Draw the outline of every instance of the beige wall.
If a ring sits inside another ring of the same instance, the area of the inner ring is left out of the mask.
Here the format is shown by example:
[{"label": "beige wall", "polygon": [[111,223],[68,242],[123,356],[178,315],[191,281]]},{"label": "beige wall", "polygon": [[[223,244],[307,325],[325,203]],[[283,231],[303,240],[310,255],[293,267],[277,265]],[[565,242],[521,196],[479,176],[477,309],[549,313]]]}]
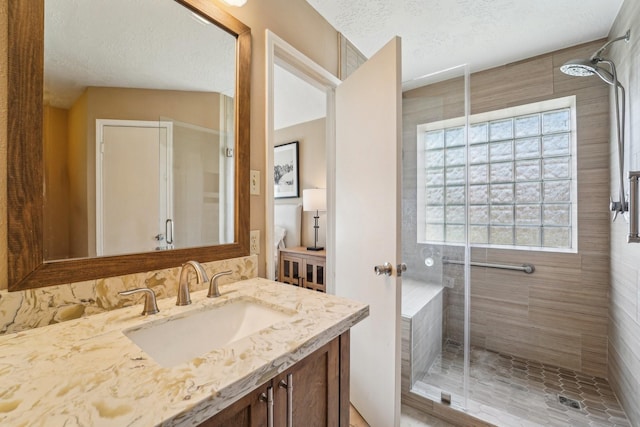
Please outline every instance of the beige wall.
[{"label": "beige wall", "polygon": [[[263,176],[265,172],[265,31],[267,27],[330,72],[336,75],[338,66],[338,54],[337,33],[305,0],[271,0],[267,2],[258,0],[251,0],[243,7],[220,6],[252,28],[251,105],[251,148],[250,165],[251,169],[261,171]],[[0,60],[0,105],[4,114],[0,114],[0,202],[0,273],[0,289],[7,289],[7,272],[6,267],[7,255],[6,212],[6,90],[6,54]],[[263,190],[260,196],[251,196],[251,209],[250,228],[261,230],[263,235],[265,227],[264,215],[265,203]],[[8,0],[0,0],[0,27],[6,28],[7,10]],[[264,239],[262,239],[261,254],[259,258],[259,275],[264,277],[266,270],[264,251]],[[6,31],[1,31],[0,36],[0,51],[7,52]]]},{"label": "beige wall", "polygon": [[[302,190],[313,188],[326,188],[326,120],[323,118],[277,130],[274,135],[275,145],[279,145],[299,140],[300,199],[280,199],[275,201],[276,204],[302,204]],[[315,236],[313,227],[315,212],[303,212],[301,242],[302,246],[313,246]],[[318,246],[324,246],[326,242],[326,213],[320,213],[318,237]]]},{"label": "beige wall", "polygon": [[224,178],[224,174],[220,175],[220,162],[232,163],[233,159],[220,158],[220,141],[215,136],[208,132],[181,126],[174,126],[173,133],[174,144],[173,155],[173,216],[175,229],[174,246],[178,248],[200,246],[220,243],[220,213],[219,209],[220,195],[220,180]]},{"label": "beige wall", "polygon": [[[337,76],[338,64],[338,34],[305,0],[249,0],[243,8],[225,7],[229,11],[246,24],[251,27],[253,48],[252,56],[251,103],[251,169],[261,171],[261,175],[265,176],[265,93],[265,30],[269,29],[331,73]],[[263,188],[260,196],[251,196],[251,217],[250,226],[252,230],[259,229],[265,236],[265,197]],[[262,238],[259,259],[259,276],[264,277],[266,273],[265,244],[266,239]]]},{"label": "beige wall", "polygon": [[[568,59],[587,57],[603,43],[598,41],[500,67],[472,75],[470,81],[472,114],[480,113],[553,98],[575,95],[577,104],[578,218],[578,254],[473,248],[472,260],[514,264],[531,263],[537,268],[535,274],[529,276],[519,272],[473,268],[471,278],[471,340],[474,345],[604,377],[607,372],[607,328],[609,252],[608,214],[607,207],[609,194],[608,87],[597,78],[572,78],[561,73],[559,67]],[[458,80],[404,93],[404,142],[415,141],[417,124],[463,115],[463,91]],[[463,300],[462,268],[445,265],[444,274],[455,278],[455,288],[447,290],[445,300],[447,336],[458,340],[462,338]],[[405,160],[405,171],[413,171],[413,178],[405,178],[405,186],[412,181],[415,189],[415,158],[405,152],[405,158],[410,158],[409,164]],[[414,259],[414,274],[427,276],[431,274],[419,259]],[[411,203],[415,204],[415,190],[404,194],[405,212],[411,212]],[[413,238],[416,253],[425,255],[424,245],[415,245],[415,233],[404,233],[403,238]],[[423,99],[428,96],[432,98],[428,103]]]},{"label": "beige wall", "polygon": [[[608,356],[609,360],[609,379],[629,418],[632,425],[640,425],[640,267],[640,244],[626,244],[627,224],[619,219],[611,225],[611,274],[609,334]],[[626,0],[609,35],[613,38],[623,35],[627,30],[631,30],[630,43],[618,42],[613,45],[606,55],[611,57],[616,64],[620,82],[627,88],[626,131],[626,158],[625,162],[627,170],[640,170],[640,93],[640,12],[640,1]],[[618,188],[615,116],[612,102],[610,158],[611,170],[611,194],[617,194]]]},{"label": "beige wall", "polygon": [[[87,116],[88,93],[85,91],[69,111],[68,167],[69,171],[69,188],[70,206],[69,227],[70,233],[69,258],[86,257],[89,253],[89,220],[88,216],[89,202],[89,180],[88,163],[89,159],[88,154],[89,147],[87,143],[89,122]],[[94,184],[96,179],[91,179]],[[96,162],[91,160],[92,165]]]},{"label": "beige wall", "polygon": [[44,202],[44,241],[45,259],[55,259],[66,258],[69,253],[69,176],[67,155],[68,151],[68,111],[64,109],[46,106],[44,110],[44,122],[43,126],[45,178],[46,194]]}]

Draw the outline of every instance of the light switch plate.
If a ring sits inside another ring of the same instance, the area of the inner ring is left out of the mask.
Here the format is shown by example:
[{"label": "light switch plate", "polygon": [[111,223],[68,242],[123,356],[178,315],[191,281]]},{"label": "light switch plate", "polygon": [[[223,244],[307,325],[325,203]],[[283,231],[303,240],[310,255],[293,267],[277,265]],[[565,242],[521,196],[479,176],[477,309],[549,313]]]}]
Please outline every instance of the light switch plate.
[{"label": "light switch plate", "polygon": [[250,172],[250,194],[253,195],[260,195],[260,171],[252,170]]},{"label": "light switch plate", "polygon": [[250,254],[259,254],[260,252],[260,231],[258,230],[251,230],[250,233]]}]

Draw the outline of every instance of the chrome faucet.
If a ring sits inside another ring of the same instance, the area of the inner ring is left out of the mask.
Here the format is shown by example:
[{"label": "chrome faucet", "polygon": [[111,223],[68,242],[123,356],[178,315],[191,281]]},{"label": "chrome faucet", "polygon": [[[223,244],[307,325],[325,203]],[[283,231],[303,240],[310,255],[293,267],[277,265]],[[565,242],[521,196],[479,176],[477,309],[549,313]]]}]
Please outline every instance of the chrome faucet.
[{"label": "chrome faucet", "polygon": [[191,304],[188,279],[189,275],[189,266],[193,269],[196,274],[196,283],[204,283],[208,281],[208,277],[202,265],[196,261],[188,261],[182,265],[178,287],[176,305],[182,306]]},{"label": "chrome faucet", "polygon": [[218,279],[223,276],[232,274],[232,270],[227,270],[229,271],[224,271],[216,274],[212,277],[209,286],[209,290],[207,296],[209,298],[219,297],[221,295],[219,291]]},{"label": "chrome faucet", "polygon": [[147,288],[137,288],[129,290],[118,292],[119,295],[125,296],[137,293],[145,293],[145,301],[143,310],[141,315],[150,315],[158,313],[159,311],[157,304],[155,292],[151,289]]}]

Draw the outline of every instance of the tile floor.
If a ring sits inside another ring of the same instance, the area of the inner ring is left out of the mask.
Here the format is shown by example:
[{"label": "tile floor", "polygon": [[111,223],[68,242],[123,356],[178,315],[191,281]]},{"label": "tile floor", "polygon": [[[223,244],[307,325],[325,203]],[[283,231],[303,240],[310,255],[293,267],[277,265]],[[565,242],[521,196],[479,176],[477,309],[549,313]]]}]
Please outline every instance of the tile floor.
[{"label": "tile floor", "polygon": [[[499,426],[514,427],[519,426],[588,427],[632,427],[606,379],[586,375],[566,369],[526,360],[473,347],[471,351],[468,412],[481,419]],[[453,394],[453,405],[461,404],[463,373],[463,346],[448,341],[423,380],[414,384],[414,390],[434,400],[440,400],[440,390],[446,390]],[[574,400],[577,409],[559,402],[563,397]]]}]

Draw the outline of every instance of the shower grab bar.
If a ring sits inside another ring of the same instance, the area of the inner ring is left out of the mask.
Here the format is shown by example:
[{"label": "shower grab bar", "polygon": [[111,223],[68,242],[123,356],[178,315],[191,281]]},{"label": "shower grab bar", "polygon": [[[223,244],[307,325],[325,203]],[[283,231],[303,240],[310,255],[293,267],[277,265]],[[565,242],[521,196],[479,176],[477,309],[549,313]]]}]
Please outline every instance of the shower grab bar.
[{"label": "shower grab bar", "polygon": [[630,182],[629,195],[629,233],[627,239],[627,243],[640,243],[638,220],[638,181],[640,177],[640,171],[630,171],[628,174]]},{"label": "shower grab bar", "polygon": [[[469,265],[473,266],[489,268],[501,269],[526,272],[524,273],[528,274],[532,274],[535,270],[535,266],[531,264],[514,265],[479,262],[471,261]],[[465,262],[460,260],[453,260],[446,258],[442,259],[443,264],[465,265]]]}]

